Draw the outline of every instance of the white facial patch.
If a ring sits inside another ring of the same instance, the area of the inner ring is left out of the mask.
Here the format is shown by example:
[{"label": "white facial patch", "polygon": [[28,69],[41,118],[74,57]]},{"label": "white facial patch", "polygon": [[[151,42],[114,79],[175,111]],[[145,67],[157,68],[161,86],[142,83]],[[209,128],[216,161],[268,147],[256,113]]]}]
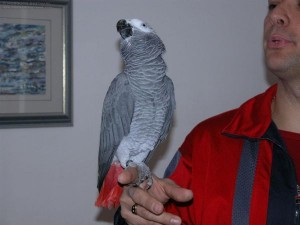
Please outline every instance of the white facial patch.
[{"label": "white facial patch", "polygon": [[132,20],[128,20],[128,22],[132,27],[137,29],[143,32],[150,33],[148,32],[153,32],[153,29],[147,25],[147,24],[142,21],[138,19],[130,19]]}]

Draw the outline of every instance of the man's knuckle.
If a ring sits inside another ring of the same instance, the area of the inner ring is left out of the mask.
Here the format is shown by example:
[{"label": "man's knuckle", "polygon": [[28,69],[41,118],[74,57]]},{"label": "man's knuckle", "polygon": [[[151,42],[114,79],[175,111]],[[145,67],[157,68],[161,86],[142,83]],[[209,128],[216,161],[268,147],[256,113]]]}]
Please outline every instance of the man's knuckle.
[{"label": "man's knuckle", "polygon": [[129,197],[128,193],[124,192],[123,193],[120,198],[119,201],[120,199],[121,206],[123,202],[124,205],[125,204],[130,201],[130,195]]},{"label": "man's knuckle", "polygon": [[145,218],[150,219],[154,216],[153,215],[150,211],[143,209],[141,209],[140,212],[141,217]]},{"label": "man's knuckle", "polygon": [[137,188],[135,187],[131,187],[133,186],[129,187],[128,192],[128,193],[131,198],[135,198],[137,194]]}]

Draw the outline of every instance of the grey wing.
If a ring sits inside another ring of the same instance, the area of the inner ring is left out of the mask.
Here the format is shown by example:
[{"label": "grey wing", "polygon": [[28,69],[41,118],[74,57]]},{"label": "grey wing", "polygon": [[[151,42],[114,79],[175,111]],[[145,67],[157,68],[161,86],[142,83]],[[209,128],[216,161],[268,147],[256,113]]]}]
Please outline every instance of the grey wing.
[{"label": "grey wing", "polygon": [[121,73],[113,80],[109,88],[103,103],[102,116],[101,122],[100,141],[98,160],[98,184],[97,186],[100,191],[102,185],[105,177],[109,169],[116,151],[123,137],[129,133],[131,123],[134,109],[134,97],[131,91],[127,78],[125,74]]},{"label": "grey wing", "polygon": [[166,87],[167,91],[167,95],[169,96],[169,100],[168,109],[165,119],[165,120],[160,136],[159,143],[157,143],[157,145],[166,139],[167,136],[169,132],[171,125],[172,125],[173,117],[176,105],[175,98],[174,90],[174,86],[172,80],[167,76],[165,76]]},{"label": "grey wing", "polygon": [[[175,95],[174,90],[174,86],[172,80],[167,76],[165,76],[166,89],[166,93],[169,97],[169,101],[167,107],[167,113],[166,113],[164,122],[160,135],[160,137],[157,142],[154,149],[157,148],[158,145],[166,139],[173,121],[173,117],[176,106]],[[148,155],[144,161],[145,162],[147,163],[150,159],[154,151],[150,151]]]}]

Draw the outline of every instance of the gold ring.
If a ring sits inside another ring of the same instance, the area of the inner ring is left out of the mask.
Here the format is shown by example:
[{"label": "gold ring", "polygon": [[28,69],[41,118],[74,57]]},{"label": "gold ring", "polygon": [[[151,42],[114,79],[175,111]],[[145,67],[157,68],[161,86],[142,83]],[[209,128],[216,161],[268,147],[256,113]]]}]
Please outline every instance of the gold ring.
[{"label": "gold ring", "polygon": [[133,214],[137,215],[137,209],[138,203],[137,205],[136,203],[132,206],[131,211]]}]

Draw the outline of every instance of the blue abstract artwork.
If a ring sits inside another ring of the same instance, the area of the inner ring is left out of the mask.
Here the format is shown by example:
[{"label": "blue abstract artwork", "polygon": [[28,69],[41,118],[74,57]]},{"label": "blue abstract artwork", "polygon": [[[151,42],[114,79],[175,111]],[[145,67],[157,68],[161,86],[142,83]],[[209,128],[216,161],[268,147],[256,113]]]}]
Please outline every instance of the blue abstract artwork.
[{"label": "blue abstract artwork", "polygon": [[40,25],[20,24],[1,23],[0,26],[0,95],[42,95],[46,93],[46,62],[45,58],[46,52],[46,30],[45,26]]}]

